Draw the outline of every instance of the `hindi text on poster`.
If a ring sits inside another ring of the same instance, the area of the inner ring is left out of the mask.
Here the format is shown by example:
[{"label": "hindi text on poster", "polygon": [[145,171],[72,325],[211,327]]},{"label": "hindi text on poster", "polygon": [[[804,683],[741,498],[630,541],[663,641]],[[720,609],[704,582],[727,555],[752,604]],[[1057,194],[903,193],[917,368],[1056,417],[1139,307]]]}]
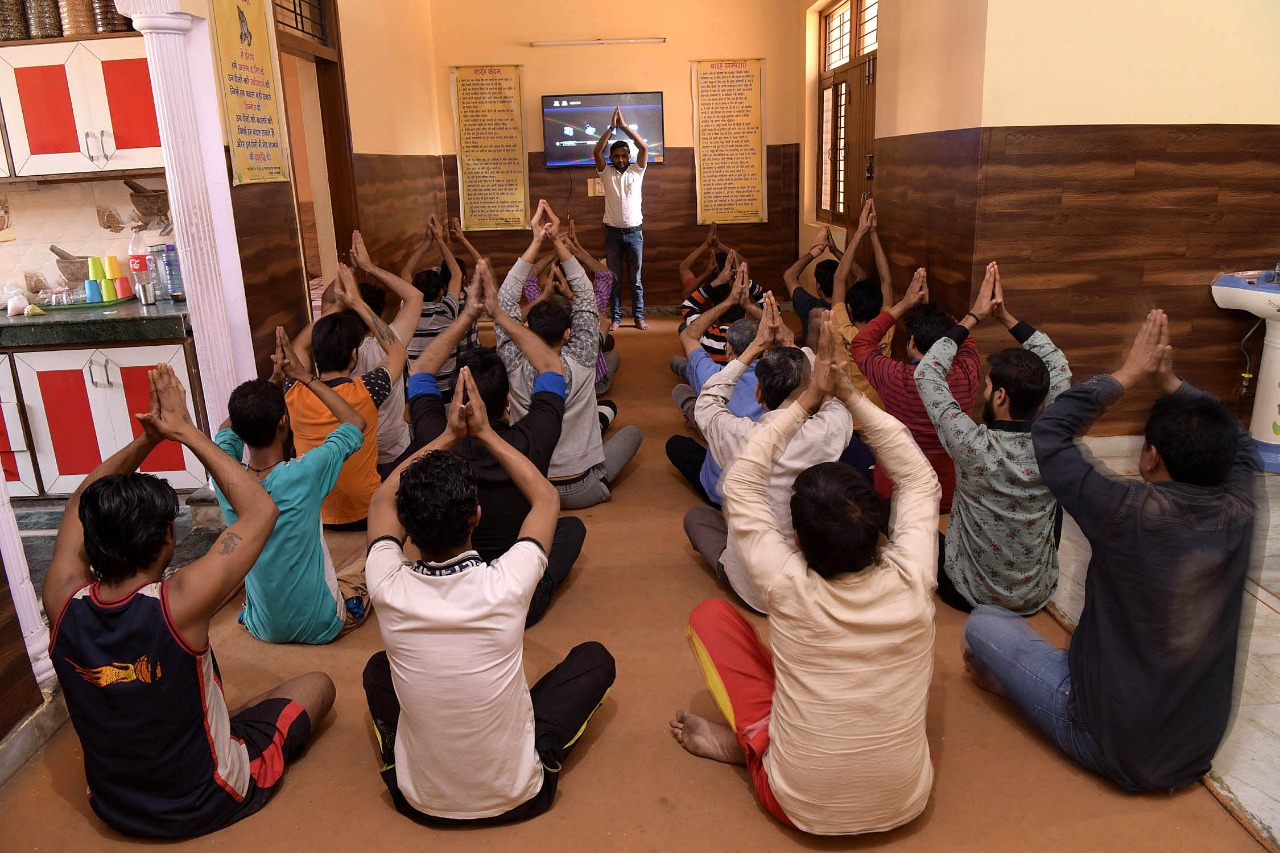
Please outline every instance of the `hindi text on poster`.
[{"label": "hindi text on poster", "polygon": [[528,218],[527,161],[524,142],[522,114],[521,66],[463,66],[452,69],[462,225],[467,230],[521,229],[526,227]]},{"label": "hindi text on poster", "polygon": [[279,92],[273,61],[273,50],[264,0],[214,0],[214,20],[228,144],[231,154],[233,181],[235,185],[289,180],[289,160],[282,139]]},{"label": "hindi text on poster", "polygon": [[698,224],[767,222],[766,167],[763,127],[763,59],[698,61],[693,63],[693,87],[698,214]]}]

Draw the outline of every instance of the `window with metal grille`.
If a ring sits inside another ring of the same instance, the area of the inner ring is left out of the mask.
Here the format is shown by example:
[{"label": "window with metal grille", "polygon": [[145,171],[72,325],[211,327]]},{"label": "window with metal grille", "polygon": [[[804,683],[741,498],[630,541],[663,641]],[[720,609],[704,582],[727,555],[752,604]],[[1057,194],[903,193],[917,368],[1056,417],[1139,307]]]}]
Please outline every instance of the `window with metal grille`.
[{"label": "window with metal grille", "polygon": [[877,49],[878,43],[877,37],[878,29],[878,0],[861,0],[859,7],[857,41],[857,52],[859,57]]},{"label": "window with metal grille", "polygon": [[325,17],[325,3],[321,0],[274,0],[275,19],[278,26],[289,29],[323,43],[327,43],[328,38]]},{"label": "window with metal grille", "polygon": [[852,30],[852,8],[850,0],[845,0],[829,10],[824,16],[824,52],[825,56],[824,70],[830,71],[848,62],[850,58],[850,53]]}]

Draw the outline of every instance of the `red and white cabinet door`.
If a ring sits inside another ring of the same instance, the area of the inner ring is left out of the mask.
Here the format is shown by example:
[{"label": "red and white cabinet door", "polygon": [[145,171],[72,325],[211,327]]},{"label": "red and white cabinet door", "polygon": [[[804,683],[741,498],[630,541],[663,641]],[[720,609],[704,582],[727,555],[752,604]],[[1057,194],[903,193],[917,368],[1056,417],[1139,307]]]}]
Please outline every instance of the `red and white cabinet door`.
[{"label": "red and white cabinet door", "polygon": [[40,494],[32,453],[26,442],[20,406],[9,358],[0,355],[0,472],[3,476],[10,496],[19,497],[32,497]]},{"label": "red and white cabinet door", "polygon": [[[156,346],[13,353],[13,358],[32,437],[33,451],[48,495],[70,494],[102,461],[132,441],[142,430],[133,413],[146,411],[149,405],[147,370],[167,361],[188,386],[190,382],[184,351],[178,344]],[[204,470],[188,449],[168,440],[154,450],[139,470],[155,474],[178,488],[196,488],[204,484]],[[192,405],[188,390],[188,407]]]},{"label": "red and white cabinet door", "polygon": [[156,167],[163,166],[157,120],[143,40],[139,37],[72,43],[25,45],[0,48],[0,97],[16,176],[28,176]]}]

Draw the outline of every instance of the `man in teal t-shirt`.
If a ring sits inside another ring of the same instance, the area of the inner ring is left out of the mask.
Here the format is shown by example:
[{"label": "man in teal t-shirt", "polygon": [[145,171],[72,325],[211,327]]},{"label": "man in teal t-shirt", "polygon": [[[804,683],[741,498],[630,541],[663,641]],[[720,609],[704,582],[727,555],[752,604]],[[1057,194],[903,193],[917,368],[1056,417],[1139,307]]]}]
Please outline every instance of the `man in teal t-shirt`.
[{"label": "man in teal t-shirt", "polygon": [[[233,392],[228,404],[229,417],[215,437],[215,444],[238,461],[248,446],[247,470],[256,476],[281,511],[269,540],[245,580],[246,602],[241,621],[255,637],[266,642],[324,644],[362,621],[369,605],[360,562],[350,571],[336,573],[322,535],[320,506],[335,484],[343,462],[363,444],[364,419],[337,393],[302,370],[286,344],[277,346],[277,363],[286,365],[276,373],[303,384],[328,406],[340,423],[322,444],[296,459],[285,458],[291,431],[282,387],[271,382],[256,380],[244,383]],[[237,518],[220,490],[214,489],[228,526]]]}]

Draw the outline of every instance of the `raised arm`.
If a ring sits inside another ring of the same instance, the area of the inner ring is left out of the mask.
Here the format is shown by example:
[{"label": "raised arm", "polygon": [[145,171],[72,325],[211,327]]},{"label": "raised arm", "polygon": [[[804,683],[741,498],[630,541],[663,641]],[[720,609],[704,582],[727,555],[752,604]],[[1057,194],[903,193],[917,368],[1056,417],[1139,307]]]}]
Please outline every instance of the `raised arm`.
[{"label": "raised arm", "polygon": [[431,230],[428,226],[421,240],[414,248],[402,267],[400,277],[406,280],[412,281],[435,239]]},{"label": "raised arm", "polygon": [[697,277],[693,270],[693,266],[699,259],[712,250],[712,246],[715,235],[715,228],[713,224],[704,241],[696,247],[692,251],[679,265],[679,276],[683,285],[687,286]]},{"label": "raised arm", "polygon": [[722,316],[739,301],[739,286],[737,280],[726,299],[697,315],[679,332],[679,339],[687,357],[701,347],[701,339],[713,323],[717,323]]},{"label": "raised arm", "polygon": [[873,199],[868,198],[866,208],[869,212],[869,233],[882,293],[882,304],[887,305],[891,303],[893,294],[891,269],[878,235],[878,219]]},{"label": "raised arm", "polygon": [[575,224],[572,217],[567,217],[568,237],[566,243],[572,254],[582,265],[589,275],[594,276],[604,272],[608,272],[607,268],[581,244],[577,237]]},{"label": "raised arm", "polygon": [[605,154],[605,150],[609,143],[613,130],[617,125],[617,120],[618,112],[616,107],[608,127],[603,129],[601,135],[593,149],[593,158],[595,162],[596,169],[598,173],[603,172],[607,165]]},{"label": "raised arm", "polygon": [[465,303],[459,313],[450,324],[431,339],[410,366],[410,374],[426,373],[434,376],[438,374],[478,319],[483,309],[483,287],[477,282],[487,275],[490,289],[493,285],[491,268],[483,258],[472,275],[472,284],[468,291]]},{"label": "raised arm", "polygon": [[1069,388],[1072,376],[1068,360],[1065,355],[1044,332],[1039,332],[1029,324],[1018,320],[1008,309],[1003,290],[998,265],[995,270],[994,291],[995,295],[990,315],[1001,322],[1020,345],[1040,358],[1048,369],[1050,382],[1043,408],[1047,409],[1061,393]]},{"label": "raised arm", "polygon": [[211,441],[194,423],[187,408],[185,390],[169,365],[160,365],[148,375],[160,409],[140,418],[149,429],[187,446],[211,475],[238,519],[221,534],[206,554],[172,576],[168,583],[168,604],[173,621],[188,644],[201,649],[208,643],[208,622],[221,604],[245,578],[273,531],[279,510],[257,479]]},{"label": "raised arm", "polygon": [[800,278],[806,268],[826,251],[828,241],[829,229],[824,229],[818,240],[784,272],[784,281],[789,295],[794,295],[796,289],[801,286]]},{"label": "raised arm", "polygon": [[359,231],[353,231],[351,257],[360,268],[389,288],[401,301],[401,305],[390,325],[401,342],[409,341],[413,336],[420,318],[424,299],[423,294],[406,279],[395,275],[379,267],[372,262],[362,237]]},{"label": "raised arm", "polygon": [[472,260],[472,269],[480,262],[482,256],[474,246],[467,238],[461,226],[460,221],[456,218],[450,219],[450,229],[452,237],[460,243],[468,252]]},{"label": "raised arm", "polygon": [[449,245],[444,228],[434,214],[429,217],[429,226],[434,234],[436,243],[440,247],[444,264],[450,275],[448,287],[448,293],[453,295],[456,300],[461,292],[463,284],[463,279],[461,269]]}]

